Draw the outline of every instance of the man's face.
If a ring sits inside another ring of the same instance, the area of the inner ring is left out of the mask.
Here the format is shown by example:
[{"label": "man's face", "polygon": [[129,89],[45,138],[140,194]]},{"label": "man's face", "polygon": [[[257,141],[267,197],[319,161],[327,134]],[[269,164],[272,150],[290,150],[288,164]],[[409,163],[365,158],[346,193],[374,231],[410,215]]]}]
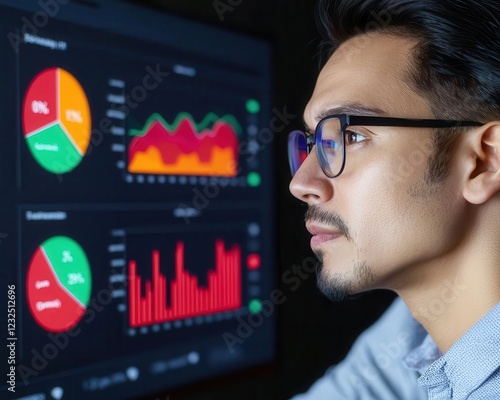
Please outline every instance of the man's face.
[{"label": "man's face", "polygon": [[[331,180],[322,173],[314,148],[289,185],[293,195],[310,205],[306,218],[306,226],[313,235],[310,245],[322,263],[318,276],[319,287],[328,296],[334,298],[375,288],[389,288],[397,291],[421,285],[441,272],[432,266],[458,243],[464,201],[458,189],[459,177],[452,167],[444,183],[432,184],[426,181],[427,163],[433,149],[431,129],[384,127],[366,127],[355,131],[361,134],[352,136],[346,150],[346,162],[343,174]],[[373,115],[408,118],[434,118],[427,102],[410,88],[409,78],[412,62],[411,49],[417,44],[413,40],[378,34],[361,36],[345,43],[335,52],[320,73],[314,92],[305,110],[304,119],[308,127],[313,130],[321,117],[327,114],[346,113],[354,115]]]}]

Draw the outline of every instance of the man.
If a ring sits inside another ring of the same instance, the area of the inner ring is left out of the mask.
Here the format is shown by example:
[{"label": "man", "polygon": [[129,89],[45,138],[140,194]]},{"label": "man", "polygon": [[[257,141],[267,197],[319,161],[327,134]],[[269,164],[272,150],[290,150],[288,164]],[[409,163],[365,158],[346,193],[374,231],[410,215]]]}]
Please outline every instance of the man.
[{"label": "man", "polygon": [[293,177],[290,188],[294,196],[307,204],[306,227],[312,235],[311,246],[318,258],[318,286],[327,297],[336,300],[369,290],[381,288],[395,291],[400,297],[379,321],[358,339],[346,360],[331,369],[305,394],[295,399],[367,399],[390,400],[447,399],[500,399],[500,4],[495,0],[339,0],[329,5],[322,4],[321,18],[334,50],[319,75],[315,89],[304,113],[305,133],[295,131],[290,136],[289,150]]}]

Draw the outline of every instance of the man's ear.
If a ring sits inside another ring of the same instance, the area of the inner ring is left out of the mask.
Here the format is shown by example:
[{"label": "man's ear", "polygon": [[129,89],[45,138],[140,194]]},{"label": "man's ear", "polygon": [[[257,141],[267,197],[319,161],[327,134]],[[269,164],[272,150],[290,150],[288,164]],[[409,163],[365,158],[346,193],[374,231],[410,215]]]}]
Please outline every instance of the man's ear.
[{"label": "man's ear", "polygon": [[467,174],[463,194],[465,199],[469,202],[475,204],[483,204],[500,191],[500,121],[493,121],[479,128],[473,133],[467,141],[468,153],[466,161],[466,170]]}]

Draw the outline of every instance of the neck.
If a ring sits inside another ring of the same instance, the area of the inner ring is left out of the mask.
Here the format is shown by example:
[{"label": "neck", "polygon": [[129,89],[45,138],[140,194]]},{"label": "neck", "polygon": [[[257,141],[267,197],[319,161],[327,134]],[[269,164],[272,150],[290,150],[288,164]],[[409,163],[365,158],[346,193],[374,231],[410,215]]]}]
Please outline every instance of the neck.
[{"label": "neck", "polygon": [[473,235],[473,239],[469,238],[467,248],[462,248],[442,258],[415,269],[415,277],[411,278],[410,282],[416,282],[397,291],[400,296],[406,303],[415,319],[425,328],[439,348],[443,354],[477,322],[500,301],[500,254],[498,250],[499,244],[494,242],[498,236],[490,234],[486,239],[483,235]]}]

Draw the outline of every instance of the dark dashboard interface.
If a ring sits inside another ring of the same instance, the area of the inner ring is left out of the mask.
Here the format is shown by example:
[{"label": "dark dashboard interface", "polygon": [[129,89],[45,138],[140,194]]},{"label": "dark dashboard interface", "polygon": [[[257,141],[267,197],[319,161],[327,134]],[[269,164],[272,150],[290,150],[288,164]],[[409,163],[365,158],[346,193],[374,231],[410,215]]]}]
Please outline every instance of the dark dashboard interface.
[{"label": "dark dashboard interface", "polygon": [[[0,112],[0,275],[3,293],[2,336],[8,338],[2,362],[1,398],[23,399],[130,399],[183,386],[272,360],[275,356],[274,317],[261,317],[263,303],[275,286],[274,214],[272,140],[265,130],[270,121],[270,47],[262,41],[119,2],[83,3],[55,0],[44,2],[0,2],[0,87],[4,96]],[[240,334],[253,316],[252,334]]]}]

